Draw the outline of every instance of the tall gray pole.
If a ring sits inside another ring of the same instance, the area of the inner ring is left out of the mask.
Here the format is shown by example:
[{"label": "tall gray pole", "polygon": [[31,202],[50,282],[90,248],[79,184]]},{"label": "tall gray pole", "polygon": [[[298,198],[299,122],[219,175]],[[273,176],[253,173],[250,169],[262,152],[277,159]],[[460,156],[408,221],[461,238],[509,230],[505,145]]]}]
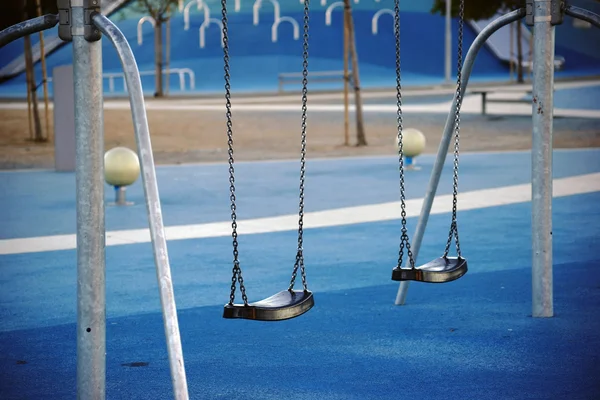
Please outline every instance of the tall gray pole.
[{"label": "tall gray pole", "polygon": [[77,231],[77,399],[105,399],[105,357],[106,353],[105,322],[106,313],[105,288],[105,229],[103,163],[103,102],[101,41],[89,41],[84,38],[84,10],[82,6],[71,6],[71,29],[73,44],[73,57],[75,112]]},{"label": "tall gray pole", "polygon": [[534,41],[533,52],[533,101],[532,108],[533,114],[532,149],[532,317],[553,317],[552,234],[552,156],[554,63],[555,29],[551,22],[551,0],[542,1],[535,0],[533,10],[534,27],[533,32]]},{"label": "tall gray pole", "polygon": [[451,16],[452,0],[446,0],[446,12],[445,39],[445,79],[448,84],[452,82],[451,76],[452,74],[452,68],[451,64],[452,54],[452,20]]}]

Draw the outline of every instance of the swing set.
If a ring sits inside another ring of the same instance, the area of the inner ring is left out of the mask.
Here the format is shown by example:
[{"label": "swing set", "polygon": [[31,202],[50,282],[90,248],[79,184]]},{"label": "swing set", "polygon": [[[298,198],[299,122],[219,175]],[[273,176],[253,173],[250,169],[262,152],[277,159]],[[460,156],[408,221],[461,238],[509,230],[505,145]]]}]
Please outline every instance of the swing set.
[{"label": "swing set", "polygon": [[[248,303],[246,292],[239,260],[235,194],[234,158],[231,105],[230,95],[229,48],[226,1],[222,1],[226,110],[229,153],[229,170],[233,247],[233,271],[230,300],[224,307],[223,317],[267,321],[278,321],[296,317],[310,310],[314,305],[313,293],[309,291],[306,279],[303,251],[303,220],[305,173],[307,104],[309,17],[309,1],[304,1],[302,96],[299,221],[298,232],[298,246],[290,284],[287,290],[281,291],[272,296],[254,303]],[[398,131],[401,214],[401,232],[398,261],[397,265],[392,272],[392,281],[415,281],[433,283],[441,283],[453,281],[463,276],[467,271],[467,260],[461,256],[458,232],[457,211],[460,118],[462,49],[464,17],[464,0],[460,1],[460,8],[458,38],[458,54],[457,105],[455,112],[455,141],[453,183],[453,200],[452,217],[449,235],[444,254],[440,257],[420,266],[416,266],[407,231],[404,173],[402,97],[401,88],[400,23],[399,0],[395,0],[394,25],[396,52],[397,125]],[[293,290],[298,268],[300,268],[304,290]],[[238,283],[244,304],[234,304],[237,283]],[[448,256],[453,237],[456,244],[457,258]],[[402,268],[405,248],[407,252],[410,268]]]},{"label": "swing set", "polygon": [[[189,399],[170,267],[147,118],[139,71],[130,46],[122,32],[107,18],[100,13],[100,0],[58,0],[59,15],[47,15],[19,23],[0,32],[0,48],[21,37],[59,26],[59,38],[73,43],[75,106],[76,150],[78,312],[77,317],[77,389],[79,398],[105,398],[105,284],[103,166],[103,103],[101,41],[103,34],[113,43],[124,69],[140,163],[161,302],[174,397],[178,400]],[[464,0],[460,0],[457,87],[443,133],[412,244],[407,233],[404,174],[402,94],[401,85],[399,0],[395,0],[394,18],[396,66],[397,112],[401,231],[397,266],[392,269],[391,280],[401,282],[395,304],[404,304],[409,282],[442,283],[454,281],[467,273],[467,262],[461,252],[457,223],[459,162],[460,108],[477,53],[492,34],[502,27],[523,19],[534,31],[533,75],[532,138],[532,313],[533,317],[553,317],[552,290],[552,251],[551,220],[552,178],[551,174],[554,54],[554,25],[561,24],[565,14],[600,27],[600,16],[558,0],[540,1],[526,0],[526,7],[517,9],[494,20],[480,32],[470,47],[463,64],[462,51],[464,16]],[[227,0],[221,0],[222,10],[226,108],[233,249],[233,266],[230,298],[223,311],[223,317],[265,321],[282,321],[302,315],[314,306],[314,295],[308,288],[304,263],[303,232],[305,168],[307,124],[309,0],[301,0],[304,6],[303,61],[298,245],[290,283],[287,288],[268,298],[252,303],[248,302],[239,259],[229,58],[229,42],[227,20]],[[419,266],[415,263],[452,137],[454,142],[452,214],[447,242],[442,256]],[[298,269],[301,275],[303,290],[294,290]],[[238,283],[244,303],[234,303]],[[448,256],[453,239],[456,247],[456,257]],[[403,267],[406,250],[409,266]]]}]

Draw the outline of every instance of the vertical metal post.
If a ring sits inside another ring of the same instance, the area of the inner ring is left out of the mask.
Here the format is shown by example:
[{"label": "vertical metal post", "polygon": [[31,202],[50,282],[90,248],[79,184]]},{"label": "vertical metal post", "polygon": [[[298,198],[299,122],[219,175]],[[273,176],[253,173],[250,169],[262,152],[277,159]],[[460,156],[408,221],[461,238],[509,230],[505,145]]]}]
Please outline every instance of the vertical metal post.
[{"label": "vertical metal post", "polygon": [[84,399],[105,400],[106,358],[106,320],[105,273],[105,231],[103,157],[104,144],[103,135],[102,49],[100,32],[92,25],[89,17],[92,12],[100,10],[100,0],[58,0],[59,20],[58,34],[61,39],[73,42],[73,65],[74,101],[77,241],[77,399]]},{"label": "vertical metal post", "polygon": [[451,26],[452,22],[451,14],[452,4],[452,0],[446,0],[446,15],[445,19],[446,23],[445,28],[445,79],[447,84],[451,83],[452,67],[451,63],[452,55],[452,30]]},{"label": "vertical metal post", "polygon": [[76,168],[75,122],[74,113],[75,109],[73,73],[73,65],[61,65],[53,69],[53,101],[54,105],[53,109],[54,119],[54,143],[55,167],[56,171],[65,171],[74,172]]},{"label": "vertical metal post", "polygon": [[532,109],[533,113],[532,150],[532,317],[553,317],[552,236],[552,158],[553,110],[554,63],[555,27],[551,24],[552,12],[552,0],[535,0],[533,7],[533,20],[534,24],[533,33],[534,40],[533,53],[533,86]]}]

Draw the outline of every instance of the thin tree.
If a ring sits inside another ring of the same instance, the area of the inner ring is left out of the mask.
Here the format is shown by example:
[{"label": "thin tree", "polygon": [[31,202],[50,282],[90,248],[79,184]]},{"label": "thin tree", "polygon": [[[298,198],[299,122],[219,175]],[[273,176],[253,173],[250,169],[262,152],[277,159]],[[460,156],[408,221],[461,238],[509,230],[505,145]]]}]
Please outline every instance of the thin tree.
[{"label": "thin tree", "polygon": [[[37,85],[35,75],[30,36],[28,35],[24,37],[24,51],[26,67],[26,76],[28,95],[28,101],[31,101],[33,116],[33,123],[34,131],[33,140],[37,142],[44,142],[45,140],[42,134],[41,124],[38,105],[37,90]],[[29,16],[27,0],[23,0],[23,19],[26,20]],[[29,118],[32,118],[31,114],[29,114]]]},{"label": "thin tree", "polygon": [[170,18],[172,13],[172,10],[178,7],[179,0],[138,0],[135,4],[137,10],[145,13],[154,19],[154,35],[155,57],[155,97],[161,97],[164,95],[163,88],[163,79],[162,75],[163,67],[163,50],[162,27]]}]

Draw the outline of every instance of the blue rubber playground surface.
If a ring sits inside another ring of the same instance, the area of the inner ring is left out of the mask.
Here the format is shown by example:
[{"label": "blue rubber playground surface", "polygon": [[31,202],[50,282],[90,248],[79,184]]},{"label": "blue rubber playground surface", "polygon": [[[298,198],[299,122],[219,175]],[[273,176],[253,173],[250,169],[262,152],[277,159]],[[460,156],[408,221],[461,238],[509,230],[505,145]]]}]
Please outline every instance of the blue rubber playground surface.
[{"label": "blue rubber playground surface", "polygon": [[[307,163],[305,253],[309,288],[315,293],[315,308],[295,319],[274,323],[222,319],[222,310],[229,297],[232,259],[230,236],[219,235],[168,241],[190,398],[199,399],[600,399],[600,223],[600,149],[554,151],[555,195],[553,205],[554,318],[531,318],[531,203],[518,197],[530,192],[530,152],[462,154],[458,221],[463,254],[468,260],[470,272],[455,282],[435,285],[412,282],[405,306],[394,306],[398,285],[389,278],[397,260],[400,224],[396,217],[369,220],[363,205],[378,210],[399,199],[397,160],[393,157],[311,160]],[[3,210],[0,231],[0,399],[63,399],[76,397],[76,251],[72,248],[39,251],[36,246],[52,237],[75,234],[75,175],[45,171],[0,172],[0,206]],[[106,391],[108,399],[173,399],[157,283],[151,245],[143,239],[131,244],[111,245],[110,239],[116,232],[148,228],[142,186],[138,180],[128,191],[131,208],[106,207],[107,257],[106,281],[107,317]],[[157,171],[165,225],[174,230],[212,222],[229,223],[227,164],[160,166]],[[239,229],[250,219],[297,214],[298,162],[285,161],[239,163],[237,167]],[[262,233],[240,234],[241,263],[250,302],[287,288],[295,255],[297,231],[268,225]],[[418,260],[424,262],[442,255],[451,217],[443,210],[431,215]],[[415,203],[424,196],[434,157],[426,154],[417,159],[421,169],[406,174],[410,236],[417,222]],[[344,207],[349,218],[366,216],[363,222],[330,222],[328,212]],[[450,157],[437,195],[452,194]],[[113,190],[106,186],[106,203],[113,200]]]}]

